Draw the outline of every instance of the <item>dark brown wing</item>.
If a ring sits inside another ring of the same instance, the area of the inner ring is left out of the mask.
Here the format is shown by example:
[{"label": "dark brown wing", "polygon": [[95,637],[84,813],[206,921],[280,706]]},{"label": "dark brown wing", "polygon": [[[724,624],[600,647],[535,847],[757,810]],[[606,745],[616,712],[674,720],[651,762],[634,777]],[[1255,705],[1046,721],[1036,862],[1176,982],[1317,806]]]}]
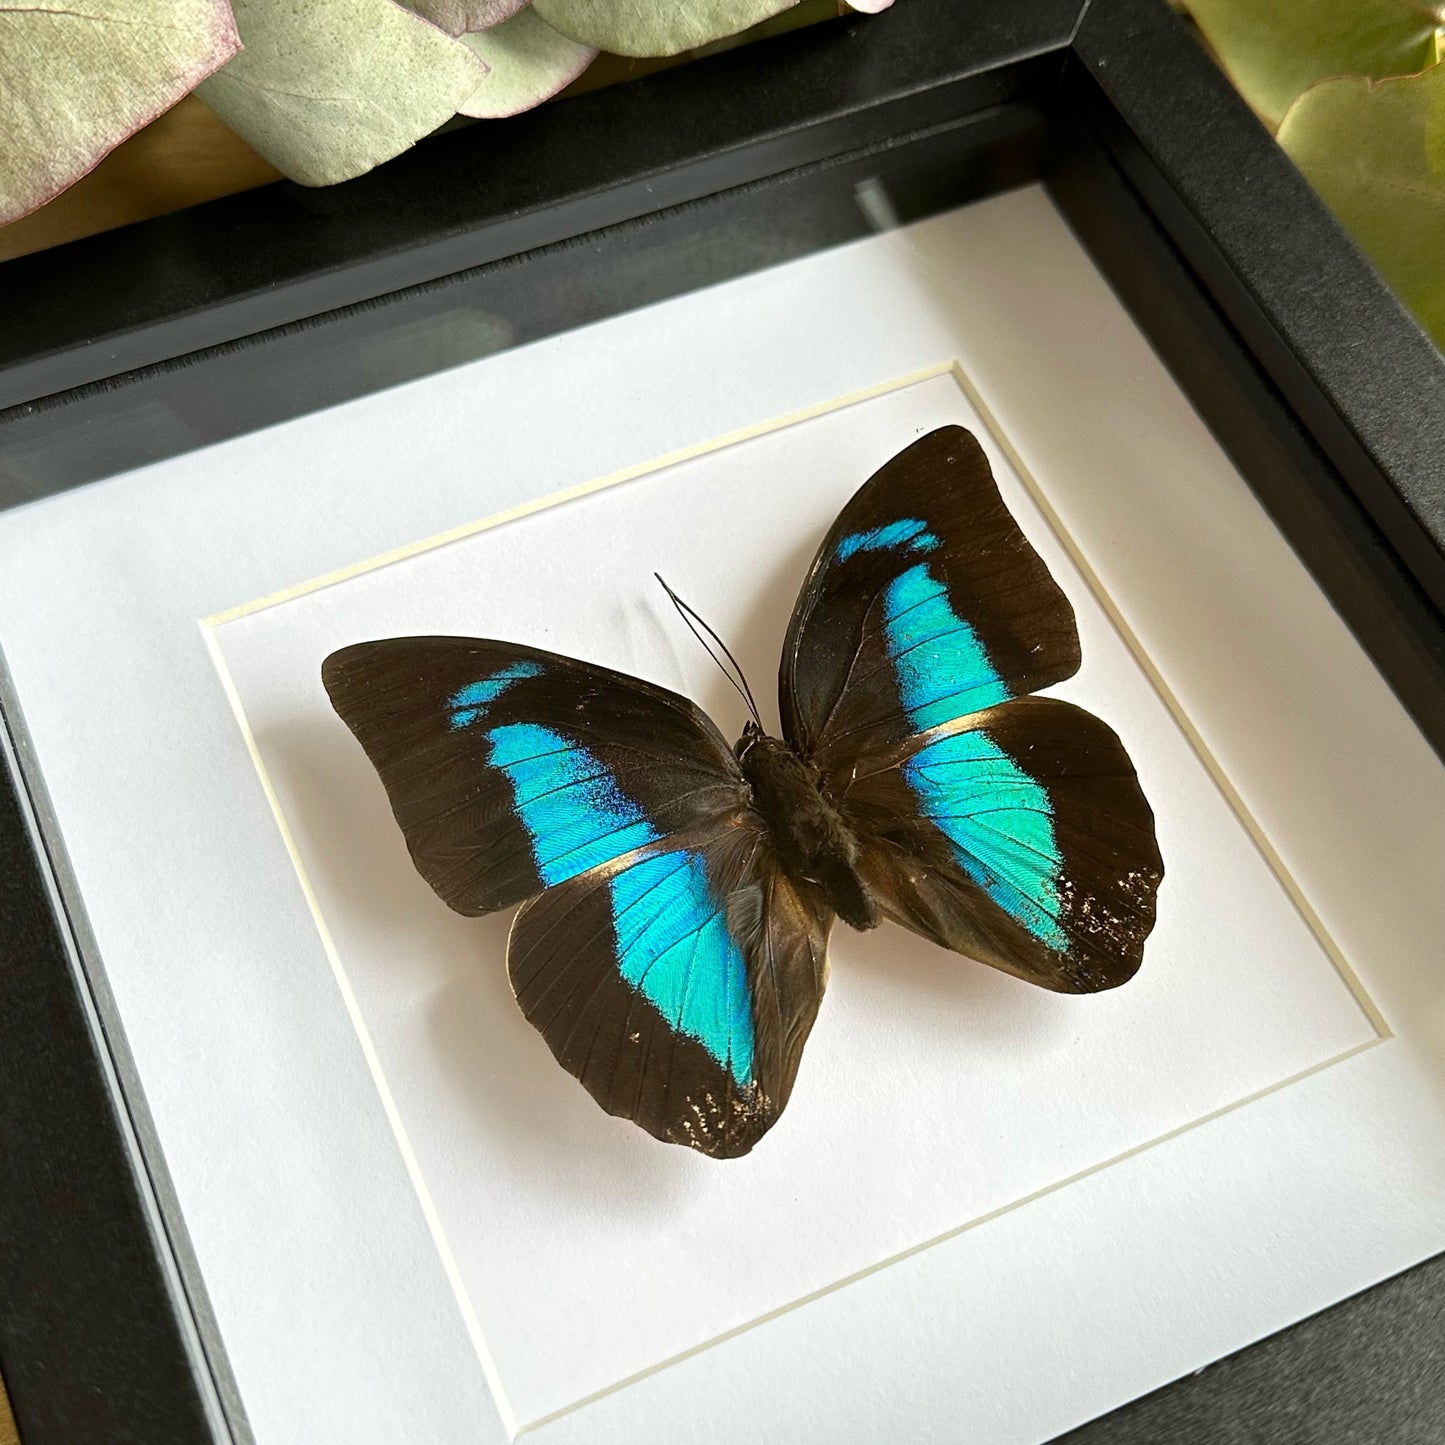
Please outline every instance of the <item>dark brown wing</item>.
[{"label": "dark brown wing", "polygon": [[502,642],[450,637],[416,637],[367,642],[336,651],[323,664],[323,680],[334,707],[365,749],[381,778],[418,870],[448,905],[469,916],[495,911],[676,831],[690,829],[735,809],[748,793],[732,751],[705,714],[687,699],[638,679],[552,653]]},{"label": "dark brown wing", "polygon": [[519,911],[508,946],[509,972],[519,1004],[557,1057],[607,1112],[633,1120],[656,1137],[723,1159],[748,1152],[785,1107],[826,983],[826,941],[834,917],[815,889],[790,882],[777,867],[755,814],[741,808],[732,818],[688,839],[676,838],[550,889]]},{"label": "dark brown wing", "polygon": [[780,669],[780,700],[785,738],[825,772],[846,772],[855,759],[885,750],[904,738],[1062,680],[1075,673],[1081,659],[1072,607],[1007,510],[978,441],[962,427],[948,426],[924,436],[883,466],[848,502],[818,551],[792,616]]},{"label": "dark brown wing", "polygon": [[1126,751],[1111,729],[1091,713],[1062,701],[1026,697],[969,718],[966,728],[944,728],[900,745],[891,757],[864,766],[841,794],[841,806],[858,830],[862,847],[857,867],[870,892],[888,916],[926,938],[1049,989],[1080,994],[1114,987],[1134,976],[1154,922],[1156,893],[1164,873],[1151,812]]}]

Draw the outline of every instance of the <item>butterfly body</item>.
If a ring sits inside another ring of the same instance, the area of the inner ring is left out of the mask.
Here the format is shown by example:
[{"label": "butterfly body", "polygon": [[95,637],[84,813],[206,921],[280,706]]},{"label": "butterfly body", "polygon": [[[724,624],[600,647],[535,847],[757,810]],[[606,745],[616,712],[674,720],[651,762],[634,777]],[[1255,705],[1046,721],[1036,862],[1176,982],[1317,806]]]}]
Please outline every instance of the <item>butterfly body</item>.
[{"label": "butterfly body", "polygon": [[878,910],[854,866],[861,850],[857,836],[834,802],[824,794],[824,781],[818,770],[800,757],[786,741],[764,733],[757,725],[749,722],[735,750],[751,791],[752,804],[764,821],[782,868],[794,882],[819,886],[832,910],[846,923],[859,931],[876,927],[880,920]]},{"label": "butterfly body", "polygon": [[603,1107],[663,1139],[721,1159],[747,1153],[784,1111],[827,984],[827,942],[835,918],[865,930],[886,919],[953,951],[1059,993],[1090,993],[1124,984],[1140,966],[1163,872],[1150,809],[1122,743],[1102,720],[1064,701],[1033,695],[1077,671],[1081,654],[1071,606],[1003,503],[981,448],[965,429],[947,426],[912,443],[856,492],[822,542],[791,617],[780,667],[781,738],[750,722],[734,748],[691,700],[635,677],[525,645],[465,637],[398,638],[355,644],[327,657],[321,673],[332,702],[378,769],[417,869],[451,908],[475,916],[521,903],[508,941],[507,966],[518,1004],[557,1058]]}]

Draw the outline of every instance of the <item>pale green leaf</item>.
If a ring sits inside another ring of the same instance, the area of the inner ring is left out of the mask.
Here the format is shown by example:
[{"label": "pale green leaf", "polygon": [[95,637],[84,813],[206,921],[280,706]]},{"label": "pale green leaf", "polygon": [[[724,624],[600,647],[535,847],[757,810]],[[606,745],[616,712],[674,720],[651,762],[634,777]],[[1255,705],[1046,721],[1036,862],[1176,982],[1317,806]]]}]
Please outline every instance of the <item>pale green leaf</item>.
[{"label": "pale green leaf", "polygon": [[678,54],[739,32],[792,7],[798,0],[534,0],[533,9],[555,28],[580,43],[617,54],[640,57]]},{"label": "pale green leaf", "polygon": [[483,31],[503,23],[525,7],[530,0],[404,0],[408,8],[437,25],[452,36]]},{"label": "pale green leaf", "polygon": [[230,9],[224,0],[99,0],[83,10],[0,4],[0,225],[32,211],[92,169],[115,145],[171,106],[236,52],[239,44]]},{"label": "pale green leaf", "polygon": [[460,109],[466,115],[488,118],[510,116],[528,109],[556,94],[584,71],[598,52],[559,33],[529,8],[485,32],[463,36],[464,43],[489,67],[486,77]]},{"label": "pale green leaf", "polygon": [[1439,165],[1440,115],[1445,103],[1445,67],[1437,65],[1419,75],[1373,83],[1359,77],[1325,81],[1305,92],[1286,113],[1278,140],[1438,344],[1445,346],[1445,175]]},{"label": "pale green leaf", "polygon": [[1379,78],[1416,73],[1436,61],[1435,32],[1441,22],[1440,7],[1425,0],[1313,0],[1306,5],[1297,0],[1186,0],[1188,10],[1246,100],[1271,127],[1276,126],[1292,101],[1303,89],[1327,78],[1358,74]]},{"label": "pale green leaf", "polygon": [[485,73],[481,61],[461,42],[392,0],[233,0],[244,51],[199,88],[198,94],[271,163],[293,179],[307,185],[328,185],[360,175],[398,154],[447,121],[476,88]]}]

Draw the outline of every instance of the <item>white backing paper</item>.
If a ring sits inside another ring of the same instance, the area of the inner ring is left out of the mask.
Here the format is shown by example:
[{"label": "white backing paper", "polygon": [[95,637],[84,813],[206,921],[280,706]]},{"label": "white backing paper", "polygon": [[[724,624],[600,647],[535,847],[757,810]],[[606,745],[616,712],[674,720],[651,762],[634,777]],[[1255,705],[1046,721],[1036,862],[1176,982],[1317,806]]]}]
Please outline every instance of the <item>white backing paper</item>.
[{"label": "white backing paper", "polygon": [[[522,1425],[556,1415],[594,1394],[1378,1039],[1325,949],[1220,791],[951,373],[942,374],[463,537],[218,625],[215,641],[363,1029],[486,1359],[494,1368],[503,1412]],[[503,960],[511,911],[485,922],[451,916],[414,872],[378,778],[325,699],[319,666],[330,650],[373,636],[459,634],[518,640],[629,671],[702,700],[731,736],[741,730],[741,705],[651,578],[658,570],[721,632],[764,697],[775,672],[793,597],[823,533],[861,479],[919,435],[956,421],[984,439],[1007,502],[1076,606],[1085,661],[1078,676],[1053,691],[1108,718],[1127,743],[1156,812],[1167,876],[1143,971],[1127,988],[1089,999],[1065,998],[957,959],[891,925],[863,939],[839,925],[830,948],[833,978],[787,1114],[748,1159],[718,1163],[661,1143],[600,1111],[519,1015]]]}]

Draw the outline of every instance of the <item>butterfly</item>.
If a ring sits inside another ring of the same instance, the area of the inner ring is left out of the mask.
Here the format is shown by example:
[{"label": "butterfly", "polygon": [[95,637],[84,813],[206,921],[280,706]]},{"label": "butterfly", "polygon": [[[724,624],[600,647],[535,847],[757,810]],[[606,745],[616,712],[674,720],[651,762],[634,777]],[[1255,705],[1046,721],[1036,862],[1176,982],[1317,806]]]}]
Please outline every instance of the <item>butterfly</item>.
[{"label": "butterfly", "polygon": [[1032,695],[1075,674],[1082,656],[1072,607],[1004,504],[981,446],[962,426],[928,433],[889,461],[851,498],[820,545],[791,616],[778,675],[782,738],[767,735],[742,679],[753,716],[734,747],[690,699],[635,677],[526,645],[455,637],[407,637],[358,643],[329,655],[321,672],[331,702],[377,769],[417,869],[446,904],[468,916],[520,904],[507,943],[508,974],[522,1012],[598,1104],[660,1138],[721,1159],[746,1154],[784,1112],[824,993],[834,919],[864,931],[888,919],[952,951],[1060,993],[1089,993],[1123,984],[1139,969],[1163,873],[1152,814],[1123,743],[1099,717],[1065,701]]}]

